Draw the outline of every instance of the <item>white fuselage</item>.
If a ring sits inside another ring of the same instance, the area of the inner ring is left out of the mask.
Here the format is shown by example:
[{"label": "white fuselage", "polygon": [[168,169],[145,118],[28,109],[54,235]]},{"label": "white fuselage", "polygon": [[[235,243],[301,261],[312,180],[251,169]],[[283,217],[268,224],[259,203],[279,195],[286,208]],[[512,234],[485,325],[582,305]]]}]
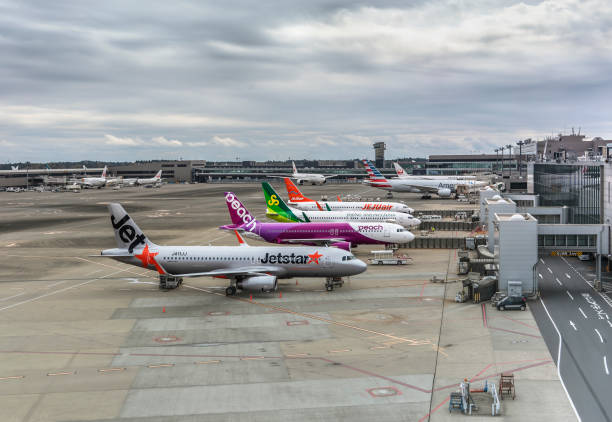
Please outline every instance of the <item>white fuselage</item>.
[{"label": "white fuselage", "polygon": [[105,185],[106,183],[106,178],[104,177],[87,177],[81,179],[81,184],[87,187],[101,187]]},{"label": "white fuselage", "polygon": [[[450,190],[450,192],[456,192],[457,186],[462,185],[468,186],[470,188],[475,188],[487,185],[483,182],[472,180],[442,179],[403,179],[388,179],[385,181],[372,181],[366,180],[365,183],[371,186],[386,190],[397,192],[407,192],[422,193],[430,191],[431,189],[440,190]],[[425,189],[418,189],[421,187]]]},{"label": "white fuselage", "polygon": [[[219,270],[233,270],[245,268],[253,272],[257,272],[257,266],[264,272],[274,266],[277,278],[305,277],[340,277],[358,274],[365,270],[366,264],[355,258],[353,254],[341,249],[330,247],[291,246],[275,247],[262,246],[258,247],[223,246],[152,246],[149,253],[163,270],[170,275],[201,273]],[[120,261],[153,270],[159,270],[151,261],[144,265],[142,260],[137,257],[139,252],[135,251],[135,257],[115,257]],[[111,249],[102,251],[102,255],[111,257],[115,254],[125,253],[124,249]]]},{"label": "white fuselage", "polygon": [[399,224],[403,227],[407,228],[419,225],[421,221],[410,214],[390,211],[301,211],[295,208],[291,211],[299,217],[307,221],[314,222],[347,222],[370,223],[383,223],[383,222]]},{"label": "white fuselage", "polygon": [[327,201],[301,201],[299,202],[289,202],[289,205],[303,211],[365,211],[369,212],[374,211],[390,211],[411,214],[415,211],[406,205],[401,203],[393,202],[371,202]]},{"label": "white fuselage", "polygon": [[324,175],[320,174],[316,174],[300,173],[296,172],[290,177],[297,180],[298,184],[302,184],[309,183],[315,185],[321,185],[325,183],[326,179]]}]

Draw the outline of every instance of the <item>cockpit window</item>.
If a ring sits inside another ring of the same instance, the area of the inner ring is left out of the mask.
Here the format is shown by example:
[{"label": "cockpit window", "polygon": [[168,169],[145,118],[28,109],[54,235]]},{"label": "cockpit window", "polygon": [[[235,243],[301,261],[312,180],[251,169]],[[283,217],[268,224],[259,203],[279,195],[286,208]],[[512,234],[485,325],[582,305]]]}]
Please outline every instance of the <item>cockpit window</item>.
[{"label": "cockpit window", "polygon": [[397,232],[404,232],[405,230],[401,228],[397,229]]}]

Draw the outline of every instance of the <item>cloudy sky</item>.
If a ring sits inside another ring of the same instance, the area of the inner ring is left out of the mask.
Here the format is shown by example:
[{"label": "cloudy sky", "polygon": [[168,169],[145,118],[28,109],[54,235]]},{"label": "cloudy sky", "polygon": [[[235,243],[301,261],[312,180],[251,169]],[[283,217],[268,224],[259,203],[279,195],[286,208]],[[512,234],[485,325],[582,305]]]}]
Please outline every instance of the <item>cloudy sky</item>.
[{"label": "cloudy sky", "polygon": [[469,0],[348,2],[343,0],[215,1],[22,1],[0,0],[0,161],[125,160],[181,157],[208,160],[312,158],[350,158],[373,155],[370,144],[378,139],[388,142],[388,156],[425,156],[431,153],[491,152],[494,147],[528,137],[537,138],[580,126],[587,135],[612,138],[612,3],[608,0],[501,1]]}]

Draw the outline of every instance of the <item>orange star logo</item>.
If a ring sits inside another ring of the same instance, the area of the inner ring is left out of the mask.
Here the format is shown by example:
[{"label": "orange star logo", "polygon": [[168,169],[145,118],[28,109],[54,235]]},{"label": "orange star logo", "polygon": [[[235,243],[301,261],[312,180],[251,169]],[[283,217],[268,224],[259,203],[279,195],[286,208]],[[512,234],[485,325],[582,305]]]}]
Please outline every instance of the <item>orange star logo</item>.
[{"label": "orange star logo", "polygon": [[155,261],[155,256],[159,254],[158,252],[153,253],[149,251],[148,245],[146,245],[141,254],[134,254],[135,257],[142,261],[143,267],[146,268],[150,265],[154,265],[159,274],[166,274],[162,267]]},{"label": "orange star logo", "polygon": [[319,264],[319,260],[323,255],[318,253],[318,251],[314,251],[316,252],[307,256],[311,259],[307,262],[309,263],[313,262],[314,263]]}]

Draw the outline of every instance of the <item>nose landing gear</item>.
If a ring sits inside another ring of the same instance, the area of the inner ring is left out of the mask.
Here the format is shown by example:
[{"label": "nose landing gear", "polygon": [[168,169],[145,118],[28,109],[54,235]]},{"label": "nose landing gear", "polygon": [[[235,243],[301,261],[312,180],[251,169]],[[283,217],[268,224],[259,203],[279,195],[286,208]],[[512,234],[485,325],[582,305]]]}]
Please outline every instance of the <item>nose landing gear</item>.
[{"label": "nose landing gear", "polygon": [[327,277],[326,280],[325,286],[327,291],[333,291],[334,287],[342,287],[344,283],[344,280],[340,277]]}]

